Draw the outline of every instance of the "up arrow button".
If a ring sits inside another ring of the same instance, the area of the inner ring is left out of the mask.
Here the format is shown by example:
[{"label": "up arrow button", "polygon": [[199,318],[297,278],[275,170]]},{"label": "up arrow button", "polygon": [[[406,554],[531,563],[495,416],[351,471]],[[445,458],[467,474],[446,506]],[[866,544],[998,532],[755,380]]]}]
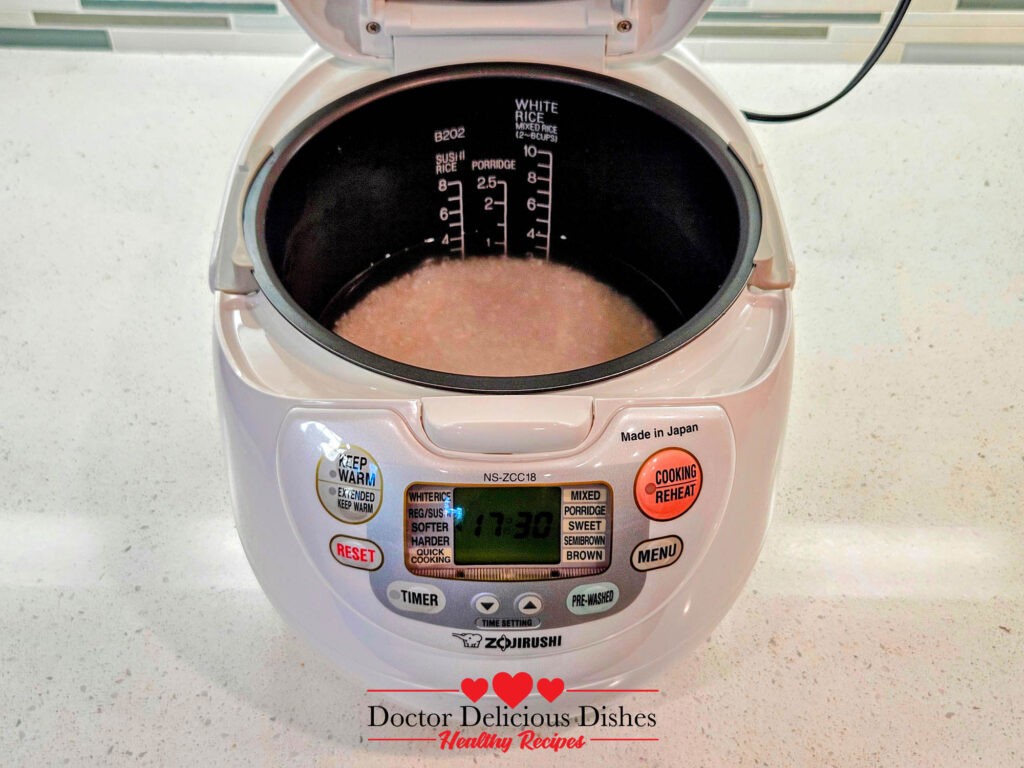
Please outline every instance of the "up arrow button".
[{"label": "up arrow button", "polygon": [[543,602],[539,595],[532,593],[528,593],[519,596],[516,601],[516,607],[519,612],[524,615],[529,616],[535,615],[541,611],[543,607]]}]

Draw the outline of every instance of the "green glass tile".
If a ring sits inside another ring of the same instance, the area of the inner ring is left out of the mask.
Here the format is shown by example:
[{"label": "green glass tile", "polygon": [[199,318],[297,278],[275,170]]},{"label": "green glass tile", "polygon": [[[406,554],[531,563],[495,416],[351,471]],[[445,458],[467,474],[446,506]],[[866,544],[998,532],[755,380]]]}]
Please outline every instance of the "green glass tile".
[{"label": "green glass tile", "polygon": [[771,38],[794,39],[826,39],[828,31],[828,27],[802,26],[768,26],[746,25],[713,25],[700,24],[691,33],[689,37],[739,38]]},{"label": "green glass tile", "polygon": [[957,10],[1024,10],[1024,0],[958,0],[957,6]]},{"label": "green glass tile", "polygon": [[779,12],[711,11],[705,14],[702,20],[716,22],[762,23],[775,24],[801,24],[805,23],[818,24],[877,24],[881,22],[881,14],[879,13]]},{"label": "green glass tile", "polygon": [[118,14],[85,14],[46,12],[35,12],[33,15],[38,26],[59,26],[63,27],[84,26],[96,28],[115,27],[144,27],[185,28],[211,28],[226,29],[230,26],[227,17],[205,16],[169,16]]},{"label": "green glass tile", "polygon": [[277,13],[277,6],[272,3],[246,2],[178,2],[174,0],[81,0],[82,8],[88,10],[135,10],[192,13],[264,13],[273,14]]},{"label": "green glass tile", "polygon": [[7,47],[56,48],[111,50],[109,35],[103,30],[79,29],[40,29],[0,28],[0,46]]}]

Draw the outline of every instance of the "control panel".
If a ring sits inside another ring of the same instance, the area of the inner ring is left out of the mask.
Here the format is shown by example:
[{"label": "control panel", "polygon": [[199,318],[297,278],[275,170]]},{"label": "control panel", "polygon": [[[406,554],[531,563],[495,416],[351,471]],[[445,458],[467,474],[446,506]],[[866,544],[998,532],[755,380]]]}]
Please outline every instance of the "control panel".
[{"label": "control panel", "polygon": [[501,652],[530,649],[530,642],[584,642],[591,633],[597,638],[662,606],[702,559],[726,508],[733,477],[734,449],[729,421],[720,407],[706,406],[623,408],[598,438],[577,454],[541,458],[474,455],[454,458],[433,453],[397,413],[382,409],[294,410],[282,428],[277,465],[291,521],[310,558],[341,602],[394,631],[411,631],[410,621],[422,627],[422,640],[444,648],[489,649]]}]

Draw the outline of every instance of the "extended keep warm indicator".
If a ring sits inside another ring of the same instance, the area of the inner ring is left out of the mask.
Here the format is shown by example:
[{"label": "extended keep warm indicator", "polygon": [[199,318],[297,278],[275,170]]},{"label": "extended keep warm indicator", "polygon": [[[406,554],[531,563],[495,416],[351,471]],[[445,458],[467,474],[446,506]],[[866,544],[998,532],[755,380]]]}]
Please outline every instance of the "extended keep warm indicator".
[{"label": "extended keep warm indicator", "polygon": [[703,479],[702,469],[699,462],[693,454],[681,448],[666,448],[656,452],[643,463],[636,476],[634,487],[634,495],[638,508],[651,519],[659,521],[672,520],[686,513],[697,499],[701,491]]}]

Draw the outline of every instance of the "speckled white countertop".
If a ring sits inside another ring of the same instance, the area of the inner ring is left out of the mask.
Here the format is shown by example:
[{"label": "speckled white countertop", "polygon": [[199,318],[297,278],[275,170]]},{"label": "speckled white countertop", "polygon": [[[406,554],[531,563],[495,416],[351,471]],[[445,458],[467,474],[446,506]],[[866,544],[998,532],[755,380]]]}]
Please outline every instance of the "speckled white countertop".
[{"label": "speckled white countertop", "polygon": [[[509,754],[503,763],[684,766],[1021,766],[1024,755],[1024,68],[901,67],[878,69],[850,98],[810,121],[758,129],[778,186],[798,265],[796,378],[777,507],[762,558],[736,606],[705,646],[658,681],[658,743],[609,744],[574,755]],[[234,532],[213,394],[207,259],[223,186],[234,150],[263,101],[294,66],[293,59],[44,53],[0,51],[0,763],[7,765],[464,765],[490,758],[490,753],[445,754],[422,744],[366,743],[368,696],[321,661],[283,626],[256,585]],[[851,71],[843,66],[714,66],[713,70],[744,107],[794,109],[829,96]]]}]

